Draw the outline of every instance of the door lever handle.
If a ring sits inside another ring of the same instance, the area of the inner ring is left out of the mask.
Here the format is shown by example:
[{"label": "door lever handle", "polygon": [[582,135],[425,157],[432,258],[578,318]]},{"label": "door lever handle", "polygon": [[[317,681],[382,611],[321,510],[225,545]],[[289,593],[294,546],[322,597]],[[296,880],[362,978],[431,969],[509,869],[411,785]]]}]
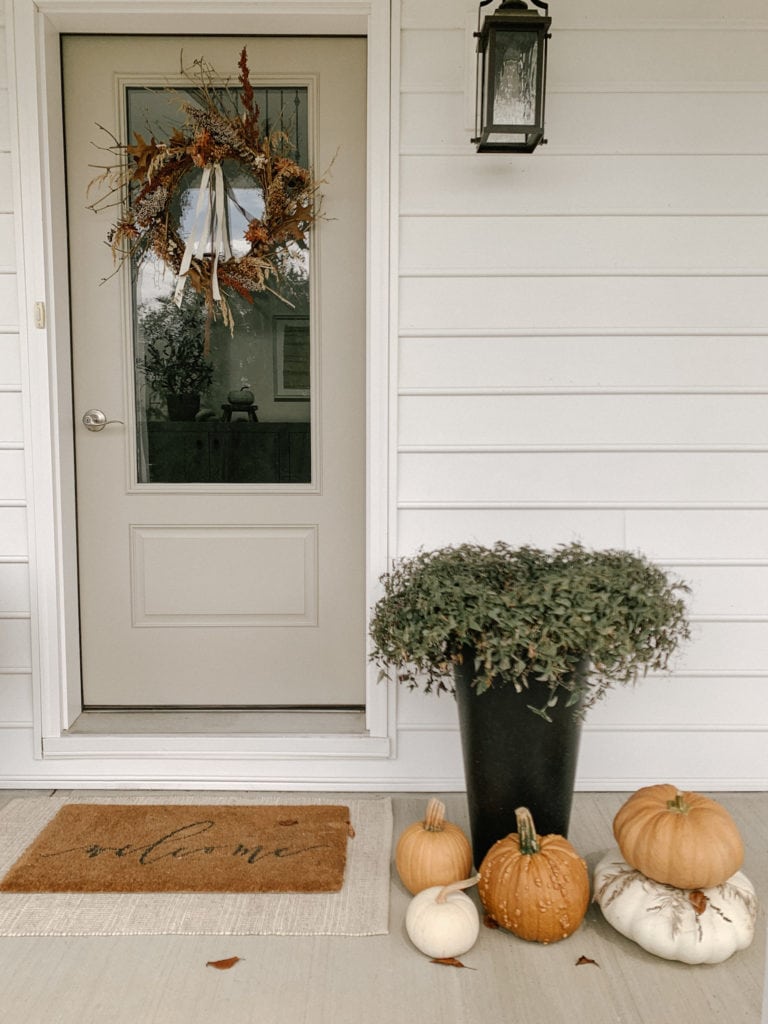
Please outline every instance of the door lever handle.
[{"label": "door lever handle", "polygon": [[91,409],[86,411],[82,418],[82,422],[88,430],[96,432],[103,430],[108,424],[119,424],[124,425],[124,421],[113,419],[108,419],[103,411],[96,409]]}]

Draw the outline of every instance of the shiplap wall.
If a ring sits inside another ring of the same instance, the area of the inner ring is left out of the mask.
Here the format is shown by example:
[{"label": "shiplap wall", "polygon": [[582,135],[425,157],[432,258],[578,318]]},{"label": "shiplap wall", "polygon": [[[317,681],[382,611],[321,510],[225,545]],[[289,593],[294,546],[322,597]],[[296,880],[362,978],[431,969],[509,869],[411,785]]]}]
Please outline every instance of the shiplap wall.
[{"label": "shiplap wall", "polygon": [[[29,571],[25,484],[22,376],[19,343],[15,227],[13,211],[14,188],[11,171],[11,135],[9,109],[4,7],[0,6],[0,749],[7,751],[20,749],[31,758],[32,716]],[[4,763],[0,769],[0,786],[3,772]]]},{"label": "shiplap wall", "polygon": [[[692,582],[693,639],[670,678],[649,679],[634,690],[615,693],[589,717],[580,766],[581,785],[603,785],[607,774],[631,784],[644,774],[734,785],[768,780],[768,334],[768,5],[757,0],[726,10],[713,0],[679,4],[601,0],[552,5],[546,145],[531,156],[475,155],[467,144],[467,36],[477,10],[461,0],[406,0],[402,5],[398,550],[468,540],[549,545],[572,540],[641,550]],[[408,694],[399,701],[402,733],[435,727],[435,701]],[[448,728],[454,711],[445,701],[437,716]]]},{"label": "shiplap wall", "polygon": [[[547,147],[530,156],[475,155],[469,145],[472,5],[462,0],[405,0],[400,6],[399,214],[396,551],[468,540],[550,545],[577,538],[590,545],[640,548],[693,582],[694,638],[671,679],[649,679],[634,691],[619,691],[591,715],[582,752],[579,785],[606,788],[657,779],[737,787],[768,786],[768,699],[768,288],[768,16],[765,0],[745,0],[736,11],[712,0],[590,0],[552,5]],[[131,777],[128,763],[33,761],[31,659],[23,423],[5,47],[0,45],[0,783]],[[461,786],[455,709],[449,700],[399,693],[397,758],[383,763],[338,762],[339,783],[400,787]],[[195,779],[195,764],[183,767],[187,781]]]}]

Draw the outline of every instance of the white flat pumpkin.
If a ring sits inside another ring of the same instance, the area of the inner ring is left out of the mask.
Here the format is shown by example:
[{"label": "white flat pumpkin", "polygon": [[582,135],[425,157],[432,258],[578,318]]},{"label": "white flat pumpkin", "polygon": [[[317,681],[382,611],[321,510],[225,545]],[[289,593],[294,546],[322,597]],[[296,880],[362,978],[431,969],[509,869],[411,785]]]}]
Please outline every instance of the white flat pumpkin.
[{"label": "white flat pumpkin", "polygon": [[741,872],[737,872],[723,883],[710,888],[693,890],[676,888],[650,879],[633,868],[614,850],[601,859],[594,871],[594,900],[599,904],[606,919],[614,928],[649,952],[663,958],[693,964],[722,962],[752,942],[757,914],[757,900],[752,882]]}]

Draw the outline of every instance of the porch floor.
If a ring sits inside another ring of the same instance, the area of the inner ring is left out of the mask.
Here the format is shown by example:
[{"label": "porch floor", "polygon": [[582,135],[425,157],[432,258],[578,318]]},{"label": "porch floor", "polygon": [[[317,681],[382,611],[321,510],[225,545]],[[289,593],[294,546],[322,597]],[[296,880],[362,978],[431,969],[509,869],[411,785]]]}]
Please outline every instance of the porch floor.
[{"label": "porch floor", "polygon": [[[402,927],[409,896],[392,869],[389,935],[372,937],[174,936],[0,938],[0,1000],[4,1020],[36,1024],[212,1024],[253,1021],[262,1024],[388,1024],[414,1016],[423,1024],[528,1024],[566,1020],[596,1024],[717,1024],[757,1024],[761,1019],[766,949],[766,905],[768,901],[768,793],[711,794],[728,807],[742,832],[746,848],[744,869],[762,900],[753,945],[722,964],[694,967],[653,957],[615,932],[592,905],[581,928],[568,939],[549,947],[525,942],[502,931],[482,928],[477,945],[462,958],[468,970],[433,965],[410,945]],[[591,867],[612,843],[611,821],[625,793],[576,793],[569,837]],[[392,794],[395,839],[407,824],[424,816],[425,794]],[[449,819],[467,827],[464,794],[444,794]],[[1,791],[0,805],[17,796],[45,800],[53,791]],[[232,970],[221,972],[206,967],[206,962],[233,956],[243,958]],[[328,800],[341,800],[345,794],[331,793]],[[597,962],[577,965],[580,956]]]}]

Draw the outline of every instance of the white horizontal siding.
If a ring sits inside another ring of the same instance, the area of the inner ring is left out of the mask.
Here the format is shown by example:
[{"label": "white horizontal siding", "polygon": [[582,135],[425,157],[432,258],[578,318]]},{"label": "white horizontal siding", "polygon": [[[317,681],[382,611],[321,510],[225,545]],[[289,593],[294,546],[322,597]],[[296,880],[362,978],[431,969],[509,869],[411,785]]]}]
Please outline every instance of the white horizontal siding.
[{"label": "white horizontal siding", "polygon": [[[741,85],[719,93],[703,87],[695,91],[661,91],[650,86],[637,85],[630,91],[607,85],[589,85],[570,91],[549,90],[547,101],[547,154],[581,153],[622,154],[722,154],[724,136],[733,139],[730,152],[764,154],[766,149],[765,134],[757,127],[768,123],[768,92]],[[470,153],[474,113],[465,90],[440,92],[407,92],[402,97],[401,141],[404,153]]]},{"label": "white horizontal siding", "polygon": [[420,548],[428,549],[466,542],[491,545],[498,539],[513,545],[528,544],[547,548],[577,540],[591,547],[622,547],[625,541],[624,514],[621,510],[558,508],[484,508],[480,510],[452,507],[420,509],[408,507],[400,511],[398,518],[398,536],[401,553],[411,553]]},{"label": "white horizontal siding", "polygon": [[458,451],[471,446],[558,446],[563,449],[584,446],[659,446],[762,447],[768,455],[768,388],[758,395],[684,394],[605,394],[596,389],[590,394],[527,394],[519,392],[507,395],[481,394],[402,397],[399,418],[401,432],[411,447],[432,446],[454,447]]},{"label": "white horizontal siding", "polygon": [[[12,204],[13,200],[10,152],[0,149],[0,214],[8,214],[13,212],[13,208]],[[7,91],[0,91],[0,99],[7,102]]]},{"label": "white horizontal siding", "polygon": [[7,615],[15,616],[24,614],[28,615],[30,611],[30,601],[28,567],[26,561],[5,561],[0,558],[0,617]]},{"label": "white horizontal siding", "polygon": [[669,569],[684,579],[691,587],[690,609],[693,617],[726,620],[737,619],[763,621],[766,639],[765,669],[768,674],[768,559],[758,564],[747,564],[740,562],[725,564],[692,564],[681,561],[666,564]]},{"label": "white horizontal siding", "polygon": [[605,388],[640,389],[677,387],[688,389],[721,387],[739,389],[768,387],[768,335],[727,337],[714,335],[644,336],[636,331],[626,335],[595,335],[527,337],[507,336],[402,336],[399,368],[400,390],[460,388]]},{"label": "white horizontal siding", "polygon": [[[589,713],[586,719],[586,729],[602,730],[612,726],[624,729],[644,728],[689,730],[702,729],[714,731],[731,727],[748,727],[752,725],[755,711],[763,707],[767,676],[741,679],[738,683],[741,701],[722,701],[723,686],[733,689],[734,681],[726,677],[660,676],[642,678],[634,685],[614,687]],[[454,699],[448,695],[425,695],[401,686],[399,692],[399,709],[401,723],[409,727],[434,728],[457,728],[457,714]]]},{"label": "white horizontal siding", "polygon": [[18,323],[18,304],[16,275],[12,273],[0,273],[0,331],[5,331],[16,327]]},{"label": "white horizontal siding", "polygon": [[6,333],[0,332],[0,386],[19,386],[21,378],[19,339],[18,333],[14,331]]},{"label": "white horizontal siding", "polygon": [[[768,530],[768,510],[650,510],[621,512],[613,510],[581,509],[485,509],[481,510],[451,509],[408,510],[401,513],[400,547],[405,551],[466,541],[489,544],[500,538],[511,544],[531,544],[548,547],[578,539],[590,546],[623,547],[643,551],[691,586],[690,611],[697,618],[764,620],[768,632],[768,563],[765,540]],[[718,562],[712,559],[712,537],[726,530],[725,542],[718,545]],[[664,557],[671,549],[678,553],[676,558]]]},{"label": "white horizontal siding", "polygon": [[654,727],[660,729],[678,728],[718,730],[730,727],[747,726],[753,724],[755,712],[763,706],[765,689],[768,679],[768,675],[738,680],[739,700],[722,700],[723,687],[733,687],[733,681],[723,677],[651,677],[639,680],[635,686],[613,688],[603,701],[590,711],[588,721],[589,726],[601,728],[611,725]]},{"label": "white horizontal siding", "polygon": [[[768,646],[766,642],[767,625],[764,621],[694,622],[692,628],[692,641],[685,646],[676,662],[675,672],[695,677],[737,677],[768,678]],[[764,702],[759,708],[750,709],[742,704],[743,718],[766,727]],[[730,691],[729,698],[740,699],[738,689]]]},{"label": "white horizontal siding", "polygon": [[745,160],[734,155],[680,156],[601,156],[533,154],[525,163],[520,155],[503,156],[470,154],[453,156],[402,156],[402,212],[411,215],[469,216],[556,215],[574,214],[609,215],[764,215],[768,213],[768,156],[758,156]]},{"label": "white horizontal siding", "polygon": [[16,503],[25,500],[26,488],[24,457],[24,453],[16,447],[16,443],[12,442],[10,447],[5,447],[0,441],[0,481],[2,481],[2,495],[0,499],[0,505],[8,499]]},{"label": "white horizontal siding", "polygon": [[735,509],[726,507],[720,509],[674,510],[628,510],[625,516],[627,546],[645,551],[651,557],[664,561],[676,559],[703,561],[712,559],[752,561],[764,559],[768,554],[768,509]]},{"label": "white horizontal siding", "polygon": [[[401,271],[404,275],[466,273],[496,275],[524,273],[596,275],[637,274],[768,274],[768,216],[723,217],[707,215],[700,217],[652,216],[579,216],[569,213],[563,216],[519,216],[473,217],[409,216],[402,218],[400,233]],[[573,238],[575,244],[564,245],[564,238]]]},{"label": "white horizontal siding", "polygon": [[[14,765],[8,755],[16,739],[23,745],[26,761],[32,754],[33,718],[31,676],[30,592],[23,442],[23,396],[21,392],[21,362],[19,345],[13,186],[11,174],[9,104],[6,69],[6,38],[4,29],[0,29],[0,748],[3,752],[2,775],[12,774],[22,765]],[[5,10],[0,7],[0,24]]]},{"label": "white horizontal siding", "polygon": [[[642,785],[673,782],[683,790],[764,789],[768,786],[768,773],[765,769],[765,735],[748,723],[742,729],[721,727],[717,732],[694,727],[673,728],[628,726],[586,731],[581,748],[579,766],[580,787],[587,790],[631,791]],[[604,777],[611,780],[607,786],[603,781]],[[629,751],[637,751],[633,758]],[[727,776],[723,775],[727,763]]]},{"label": "white horizontal siding", "polygon": [[0,150],[7,150],[9,147],[9,128],[8,105],[8,89],[0,86]]},{"label": "white horizontal siding", "polygon": [[0,504],[0,558],[26,558],[28,553],[26,510],[23,506],[4,507]]},{"label": "white horizontal siding", "polygon": [[[625,92],[618,94],[610,89],[603,92],[554,92],[547,104],[547,133],[551,153],[595,151],[605,154],[718,154],[723,152],[723,138],[732,138],[730,151],[742,154],[764,154],[767,150],[765,136],[758,126],[768,124],[768,92],[731,91],[717,94],[711,89],[699,92]],[[763,45],[768,52],[768,34],[764,34]]]},{"label": "white horizontal siding", "polygon": [[[609,27],[601,31],[593,28],[559,30],[553,13],[552,36],[549,49],[548,88],[554,91],[588,85],[595,87],[642,87],[675,91],[683,87],[700,88],[713,85],[763,88],[765,80],[764,66],[768,26],[765,22],[732,29],[727,21],[716,27],[689,26],[684,34],[666,31],[663,27],[651,27],[641,32],[636,28]],[[472,52],[466,28],[447,29],[432,27],[427,32],[404,29],[401,40],[402,52],[401,87],[403,91],[461,91],[465,88],[467,54]]]},{"label": "white horizontal siding", "polygon": [[641,32],[637,27],[624,29],[618,27],[596,32],[593,26],[558,33],[553,19],[549,80],[554,89],[597,78],[604,83],[653,83],[655,88],[703,83],[749,83],[762,87],[765,83],[765,57],[768,46],[768,26],[765,22],[733,29],[726,20],[710,27],[691,25],[676,33],[662,26],[652,26]]},{"label": "white horizontal siding", "polygon": [[[768,726],[763,690],[768,677],[768,426],[768,162],[768,11],[761,0],[727,12],[712,0],[677,5],[596,0],[554,11],[548,73],[547,146],[531,156],[475,155],[470,144],[473,5],[431,0],[403,4],[398,389],[398,548],[402,553],[448,543],[505,541],[550,546],[578,539],[593,547],[624,547],[645,552],[690,582],[693,638],[676,661],[676,675],[613,693],[589,718],[579,774],[586,785],[659,773],[676,779],[713,777],[719,770],[698,753],[700,733],[716,732],[732,779],[766,778],[754,760]],[[407,740],[455,729],[455,707],[410,693],[401,695],[398,712]]]},{"label": "white horizontal siding", "polygon": [[451,504],[500,504],[623,505],[669,504],[768,505],[768,459],[764,453],[697,453],[659,452],[651,454],[632,452],[492,453],[404,454],[400,456],[401,502],[421,506]]},{"label": "white horizontal siding", "polygon": [[19,391],[6,391],[0,390],[0,438],[4,444],[23,444],[23,419],[22,396]]},{"label": "white horizontal siding", "polygon": [[620,326],[649,331],[684,329],[691,331],[760,331],[768,321],[768,288],[764,279],[749,277],[725,277],[717,279],[652,277],[620,278],[547,278],[539,277],[479,278],[405,278],[400,284],[400,327],[405,331],[456,331],[513,330],[517,332],[557,329],[561,331],[584,330],[610,331]]},{"label": "white horizontal siding", "polygon": [[[31,666],[31,655],[30,622],[29,617],[21,615],[14,617],[6,616],[0,618],[0,679],[5,674],[25,674],[30,672]],[[0,720],[6,719],[5,712]]]},{"label": "white horizontal siding", "polygon": [[[642,28],[657,24],[671,30],[675,29],[689,33],[698,26],[714,28],[727,26],[732,30],[742,29],[749,32],[753,22],[764,24],[765,16],[765,0],[746,0],[738,5],[738,9],[725,8],[720,0],[679,0],[672,7],[667,0],[645,0],[640,8],[635,0],[590,0],[586,3],[564,5],[556,12],[550,8],[550,14],[555,15],[559,26],[571,28],[587,25],[594,29],[614,25]],[[430,30],[436,26],[462,28],[468,16],[477,19],[477,4],[470,1],[448,3],[444,0],[410,0],[402,5],[402,27]]]},{"label": "white horizontal siding", "polygon": [[6,673],[0,675],[0,701],[2,701],[3,719],[0,723],[0,728],[7,727],[19,728],[31,730],[33,722],[33,710],[29,675]]},{"label": "white horizontal siding", "polygon": [[0,216],[0,261],[0,273],[6,273],[15,269],[14,220],[13,215],[9,213],[2,213]]}]

